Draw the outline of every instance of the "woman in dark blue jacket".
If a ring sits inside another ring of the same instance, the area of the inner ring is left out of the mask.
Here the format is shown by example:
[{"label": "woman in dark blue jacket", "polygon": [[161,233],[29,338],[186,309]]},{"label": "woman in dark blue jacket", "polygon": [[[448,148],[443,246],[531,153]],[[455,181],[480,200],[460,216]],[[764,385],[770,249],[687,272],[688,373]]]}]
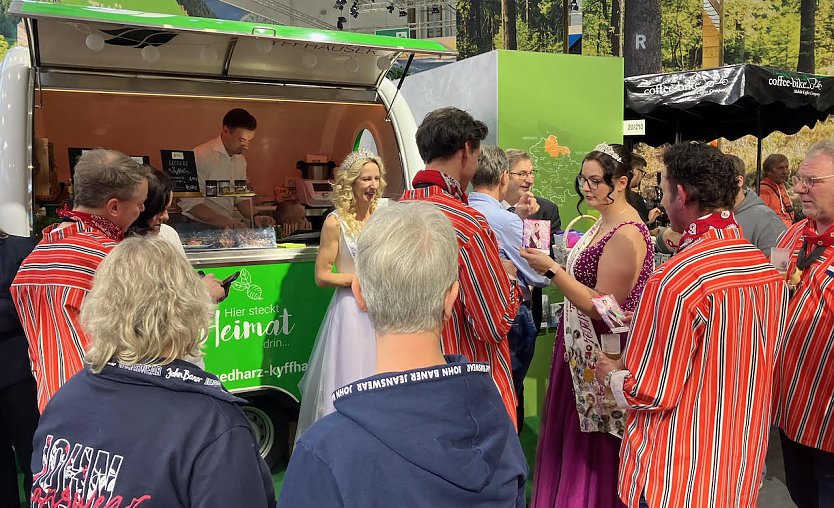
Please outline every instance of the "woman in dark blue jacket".
[{"label": "woman in dark blue jacket", "polygon": [[157,235],[125,239],[101,262],[81,310],[81,321],[91,340],[84,359],[86,367],[65,383],[44,409],[34,440],[32,507],[80,506],[192,508],[276,506],[271,474],[260,457],[253,432],[238,405],[244,401],[226,391],[217,378],[184,359],[201,357],[201,336],[208,330],[214,315],[214,305],[204,285],[184,257]]}]

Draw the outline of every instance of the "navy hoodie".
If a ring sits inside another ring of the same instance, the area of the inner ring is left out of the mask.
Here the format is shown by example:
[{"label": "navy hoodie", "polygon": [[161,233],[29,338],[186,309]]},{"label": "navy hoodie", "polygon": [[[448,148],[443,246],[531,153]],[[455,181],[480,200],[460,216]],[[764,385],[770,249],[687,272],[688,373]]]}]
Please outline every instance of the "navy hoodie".
[{"label": "navy hoodie", "polygon": [[252,430],[238,405],[244,401],[227,392],[216,377],[187,362],[178,360],[164,366],[108,364],[99,375],[86,369],[73,376],[52,398],[45,409],[35,436],[32,469],[34,475],[31,508],[79,506],[118,508],[183,507],[275,507],[275,497],[270,472],[260,457]]},{"label": "navy hoodie", "polygon": [[524,507],[527,466],[514,428],[508,416],[487,364],[469,363],[461,356],[447,356],[448,364],[425,369],[376,375],[343,387],[334,393],[336,411],[314,424],[298,441],[283,482],[279,504],[281,508],[308,507]]}]

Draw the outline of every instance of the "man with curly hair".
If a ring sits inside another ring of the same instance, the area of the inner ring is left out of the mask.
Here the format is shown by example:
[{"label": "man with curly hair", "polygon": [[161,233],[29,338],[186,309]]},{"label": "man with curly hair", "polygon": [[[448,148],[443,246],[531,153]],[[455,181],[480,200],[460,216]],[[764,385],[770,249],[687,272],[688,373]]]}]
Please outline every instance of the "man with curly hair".
[{"label": "man with curly hair", "polygon": [[783,279],[760,251],[743,238],[732,211],[738,187],[733,163],[716,148],[702,143],[683,143],[672,146],[663,154],[662,201],[674,230],[683,232],[678,253],[653,273],[638,304],[622,362],[603,358],[596,364],[596,377],[611,390],[620,407],[630,410],[620,455],[619,495],[628,506],[737,508],[756,506],[771,421],[772,384],[777,348],[783,334],[788,292]]}]

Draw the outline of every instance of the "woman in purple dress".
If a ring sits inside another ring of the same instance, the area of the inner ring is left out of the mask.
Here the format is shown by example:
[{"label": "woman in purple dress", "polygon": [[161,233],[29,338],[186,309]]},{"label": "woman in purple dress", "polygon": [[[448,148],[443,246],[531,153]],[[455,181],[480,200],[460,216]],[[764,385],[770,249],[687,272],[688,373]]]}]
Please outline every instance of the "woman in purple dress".
[{"label": "woman in purple dress", "polygon": [[546,255],[536,250],[524,250],[522,254],[536,271],[552,275],[551,281],[565,296],[563,313],[555,344],[550,380],[539,436],[532,502],[533,508],[619,508],[624,506],[617,495],[619,450],[624,429],[625,413],[618,409],[611,393],[598,384],[594,375],[595,362],[604,349],[612,357],[625,347],[626,333],[614,334],[602,321],[591,299],[603,295],[613,295],[624,311],[633,311],[654,265],[651,238],[637,211],[629,204],[626,198],[632,176],[630,154],[620,145],[600,144],[585,157],[575,185],[579,198],[600,213],[600,218],[571,250],[565,267],[558,266]]}]

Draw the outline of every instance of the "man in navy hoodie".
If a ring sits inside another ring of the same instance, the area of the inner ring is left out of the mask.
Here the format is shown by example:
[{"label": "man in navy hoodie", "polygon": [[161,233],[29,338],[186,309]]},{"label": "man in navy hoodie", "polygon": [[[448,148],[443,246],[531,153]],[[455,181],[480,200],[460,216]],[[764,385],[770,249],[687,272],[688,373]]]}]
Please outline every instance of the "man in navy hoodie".
[{"label": "man in navy hoodie", "polygon": [[279,503],[280,507],[375,507],[380,506],[523,507],[527,467],[519,442],[486,363],[469,363],[463,356],[443,356],[439,339],[444,322],[450,318],[458,292],[457,271],[458,248],[455,233],[448,219],[430,203],[413,201],[387,205],[375,212],[359,237],[356,258],[357,281],[352,287],[358,303],[370,316],[376,332],[377,374],[338,389],[333,395],[336,412],[317,422],[299,439],[287,470]]}]

